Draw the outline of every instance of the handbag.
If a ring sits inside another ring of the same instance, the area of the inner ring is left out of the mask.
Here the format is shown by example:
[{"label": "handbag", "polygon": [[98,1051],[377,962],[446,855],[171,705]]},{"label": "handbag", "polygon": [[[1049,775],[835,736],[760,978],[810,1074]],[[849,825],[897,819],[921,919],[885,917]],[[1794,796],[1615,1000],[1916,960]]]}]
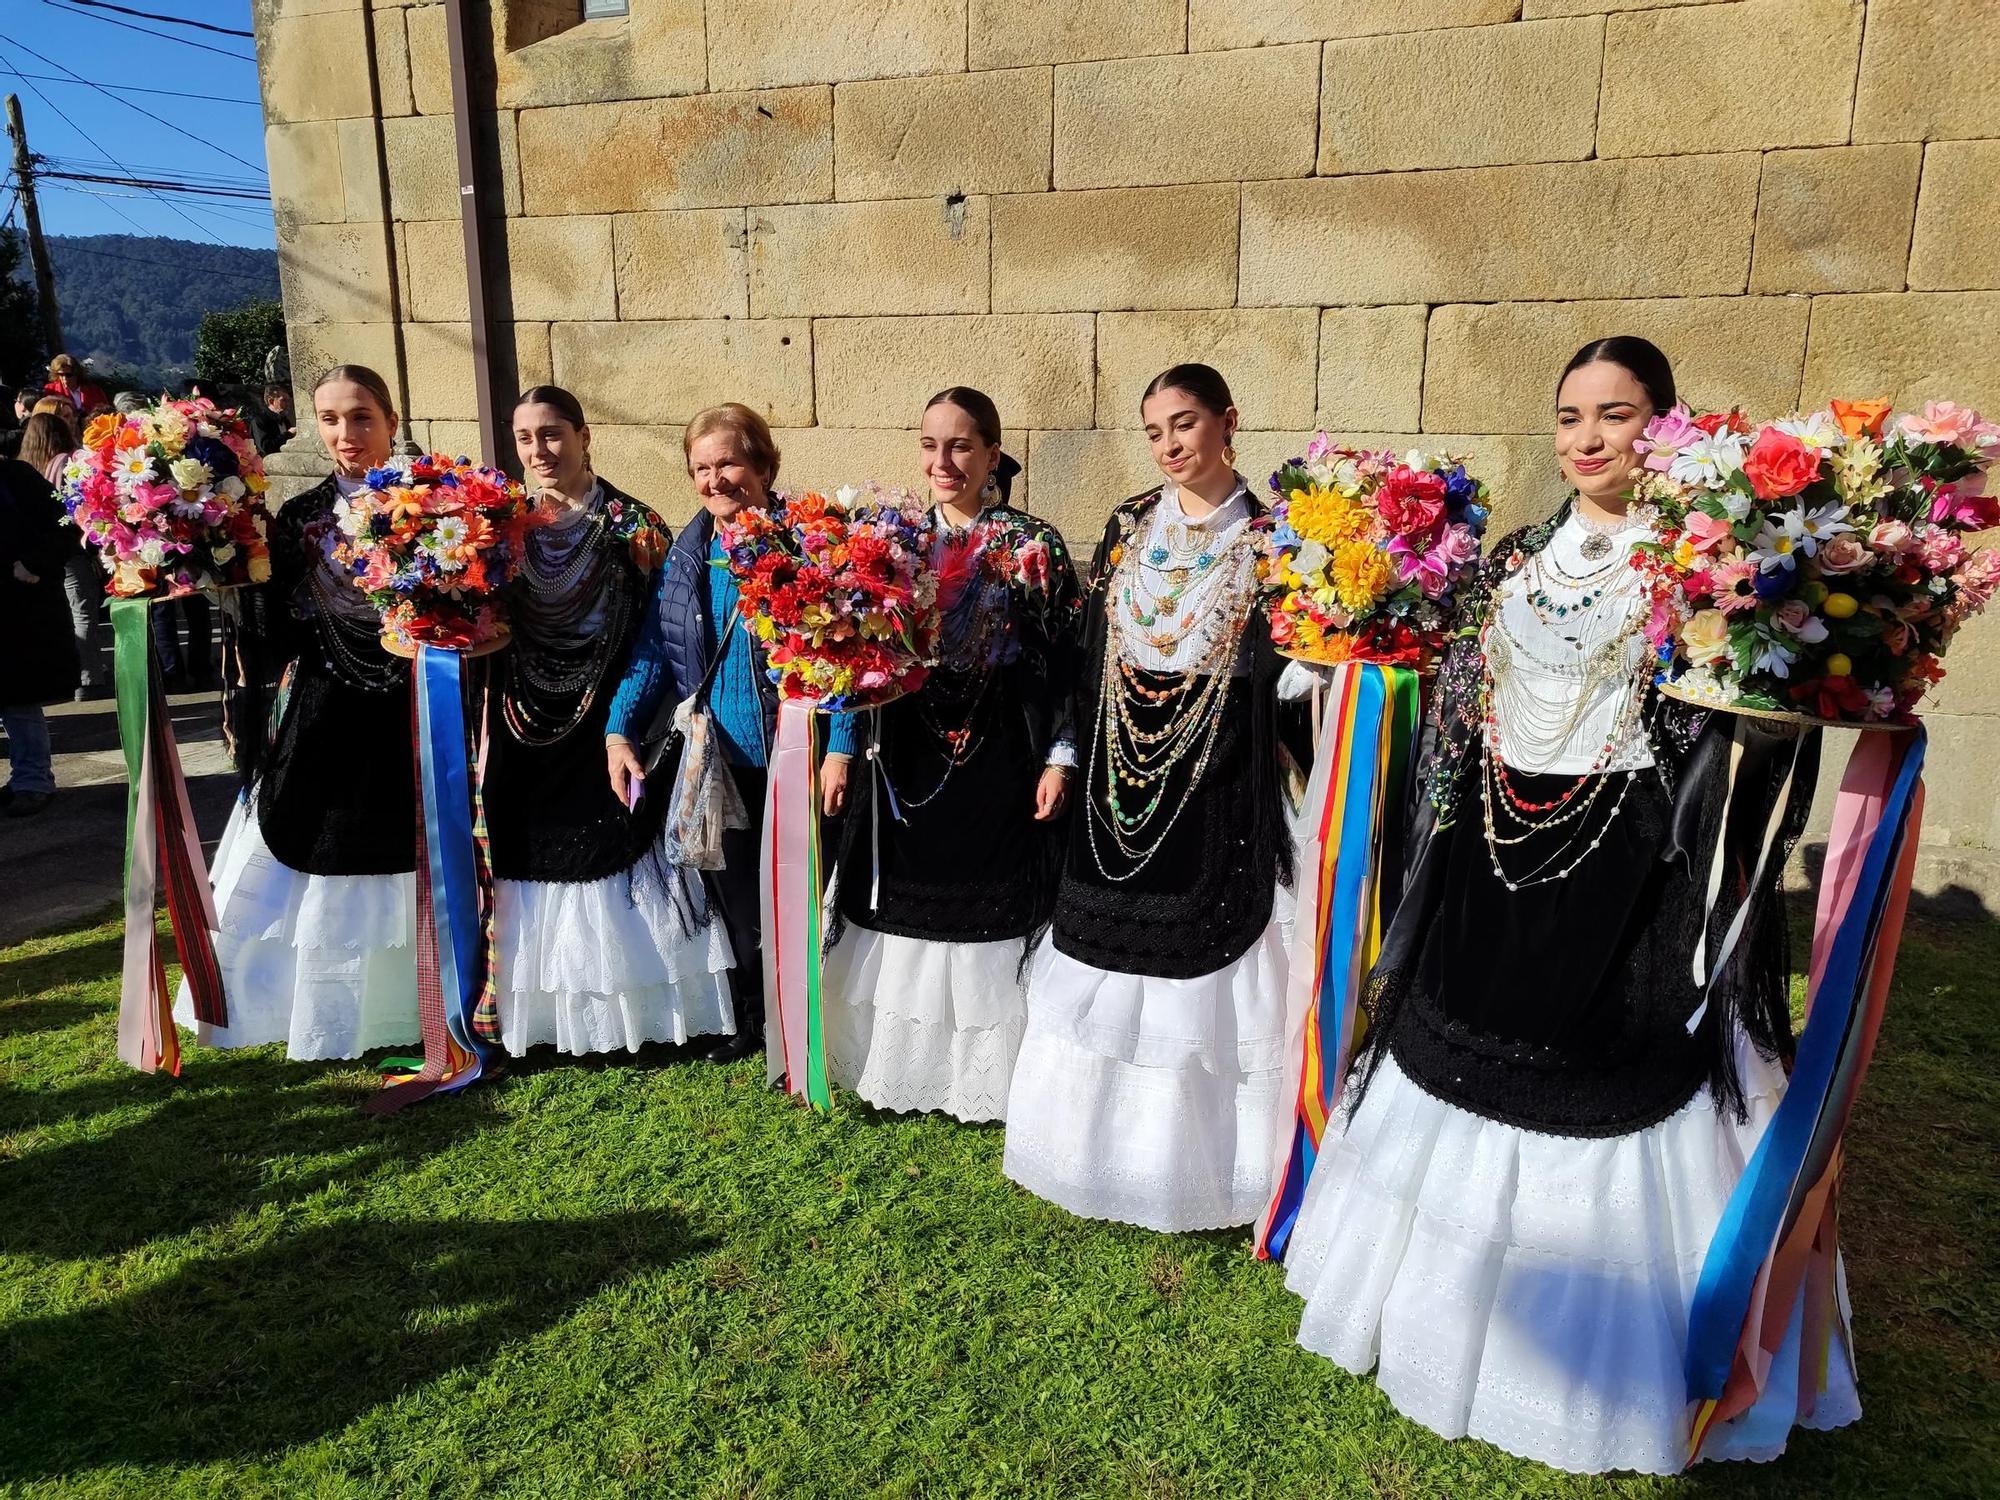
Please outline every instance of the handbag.
[{"label": "handbag", "polygon": [[667,730],[646,762],[649,773],[669,751],[678,756],[663,833],[667,861],[676,867],[711,871],[723,869],[723,831],[748,828],[750,814],[720,753],[713,720],[705,699],[729,647],[726,635],[718,645],[698,689],[674,708]]}]

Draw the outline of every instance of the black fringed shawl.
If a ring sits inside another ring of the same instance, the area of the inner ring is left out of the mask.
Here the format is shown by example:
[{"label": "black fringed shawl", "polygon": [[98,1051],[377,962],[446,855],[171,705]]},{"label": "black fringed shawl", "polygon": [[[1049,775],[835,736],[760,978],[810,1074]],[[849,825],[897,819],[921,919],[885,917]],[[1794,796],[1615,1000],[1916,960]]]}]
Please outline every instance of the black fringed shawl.
[{"label": "black fringed shawl", "polygon": [[[1089,573],[1075,714],[1085,805],[1076,808],[1053,926],[1053,944],[1072,958],[1106,971],[1174,978],[1198,977],[1224,968],[1246,952],[1269,922],[1275,886],[1292,882],[1291,848],[1281,790],[1277,681],[1283,663],[1273,647],[1263,610],[1255,610],[1246,626],[1252,650],[1251,671],[1233,682],[1220,710],[1224,720],[1206,776],[1192,788],[1177,774],[1162,794],[1187,799],[1177,823],[1150,863],[1133,879],[1114,883],[1099,870],[1086,820],[1103,817],[1102,756],[1092,778],[1093,742],[1103,736],[1098,699],[1107,650],[1114,649],[1109,626],[1110,582],[1117,561],[1162,495],[1157,488],[1119,505],[1108,522]],[[1252,526],[1267,525],[1265,506],[1249,495]]]},{"label": "black fringed shawl", "polygon": [[[1751,910],[1735,954],[1714,981],[1706,1030],[1711,1042],[1707,1080],[1719,1104],[1741,1116],[1744,1101],[1735,1065],[1735,1033],[1740,1027],[1766,1056],[1789,1059],[1792,1042],[1787,995],[1788,937],[1780,883],[1786,857],[1803,830],[1815,786],[1819,747],[1816,729],[1800,747],[1777,846],[1756,889],[1750,888],[1757,847],[1790,759],[1792,731],[1696,707],[1653,691],[1643,717],[1660,784],[1671,806],[1659,856],[1699,885],[1706,880],[1717,839],[1725,840],[1725,880],[1707,931],[1711,954],[1734,912],[1747,901]],[[1440,664],[1412,781],[1406,884],[1368,984],[1368,1033],[1355,1058],[1357,1090],[1366,1090],[1409,995],[1442,903],[1448,836],[1471,797],[1467,779],[1479,776],[1481,651],[1479,638],[1496,589],[1549,543],[1575,503],[1572,496],[1548,520],[1514,531],[1492,550],[1461,594],[1453,641]],[[1730,799],[1732,732],[1746,741]],[[1697,910],[1685,935],[1688,961],[1702,928]]]},{"label": "black fringed shawl", "polygon": [[[852,767],[840,841],[838,903],[825,946],[837,945],[847,922],[889,934],[945,942],[1034,941],[1053,912],[1066,823],[1033,819],[1035,790],[1053,742],[1071,737],[1079,586],[1064,540],[1051,524],[1004,502],[985,508],[978,524],[1008,526],[1011,547],[1032,539],[1048,547],[1049,567],[1045,586],[1029,586],[1017,578],[1005,592],[1006,624],[1020,648],[1011,661],[970,671],[936,667],[926,687],[879,710],[880,770],[858,755]],[[954,770],[928,716],[934,709],[928,697],[974,706],[968,724],[972,749]],[[885,773],[900,805],[901,822],[892,815],[886,789],[873,779]]]}]

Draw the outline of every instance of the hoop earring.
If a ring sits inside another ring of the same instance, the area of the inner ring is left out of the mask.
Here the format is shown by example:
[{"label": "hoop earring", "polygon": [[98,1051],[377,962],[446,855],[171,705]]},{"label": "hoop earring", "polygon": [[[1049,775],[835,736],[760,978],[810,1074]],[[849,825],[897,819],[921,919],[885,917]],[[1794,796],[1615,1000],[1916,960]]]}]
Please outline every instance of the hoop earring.
[{"label": "hoop earring", "polygon": [[1236,453],[1232,443],[1225,443],[1223,450],[1224,462],[1234,469],[1236,460]]},{"label": "hoop earring", "polygon": [[994,476],[989,473],[982,486],[980,493],[982,507],[989,506],[999,497],[999,489],[997,481]]}]

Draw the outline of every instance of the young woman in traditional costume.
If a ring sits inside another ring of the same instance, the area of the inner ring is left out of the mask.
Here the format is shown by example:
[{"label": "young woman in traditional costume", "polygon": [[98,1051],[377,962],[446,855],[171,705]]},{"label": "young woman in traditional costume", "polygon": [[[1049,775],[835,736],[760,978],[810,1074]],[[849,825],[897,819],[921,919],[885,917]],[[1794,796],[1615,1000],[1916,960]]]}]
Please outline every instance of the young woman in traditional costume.
[{"label": "young woman in traditional costume", "polygon": [[1277,728],[1277,659],[1255,597],[1263,509],[1232,465],[1237,414],[1222,376],[1204,365],[1180,365],[1159,376],[1146,391],[1140,413],[1165,483],[1115,508],[1088,575],[1077,713],[1082,783],[1050,937],[1031,965],[1027,1027],[1009,1099],[1005,1172],[1031,1191],[1077,1213],[1174,1231],[1247,1224],[1264,1206],[1287,1096],[1284,921],[1291,907]]},{"label": "young woman in traditional costume", "polygon": [[[391,456],[398,418],[383,377],[361,365],[340,365],[321,376],[313,391],[319,433],[336,467],[325,480],[279,507],[269,530],[272,576],[252,610],[260,660],[267,672],[284,671],[289,683],[274,740],[259,757],[251,746],[252,789],[232,815],[211,865],[220,931],[215,945],[229,1008],[226,1028],[198,1027],[204,1045],[230,1047],[285,1041],[293,1059],[352,1058],[371,1048],[411,1044],[419,1038],[415,946],[415,788],[410,663],[380,646],[378,612],[330,557],[338,504]],[[191,1004],[183,991],[176,1018],[193,1027]]]},{"label": "young woman in traditional costume", "polygon": [[657,849],[668,798],[648,796],[629,809],[602,775],[605,727],[671,537],[643,504],[595,473],[584,411],[569,391],[544,385],[523,393],[512,416],[517,455],[548,519],[527,533],[525,556],[508,605],[512,645],[496,660],[487,724],[489,756],[484,792],[496,889],[499,1011],[504,1045],[515,1056],[538,1044],[573,1053],[625,1050],[729,1029],[728,941],[709,918],[698,880],[672,868]]},{"label": "young woman in traditional costume", "polygon": [[[720,1062],[745,1057],[763,1045],[764,1001],[759,907],[760,823],[777,711],[776,688],[766,675],[762,647],[738,620],[736,582],[726,565],[717,525],[747,507],[766,506],[781,457],[764,419],[747,406],[730,402],[698,413],[683,432],[685,461],[702,507],[674,540],[644,615],[631,660],[608,716],[605,748],[613,791],[623,802],[640,776],[643,799],[678,800],[679,812],[670,810],[670,858],[703,871],[709,902],[722,921],[733,956],[730,1010],[722,1037],[703,1054]],[[707,829],[700,854],[679,843],[682,818]],[[669,742],[680,747],[675,760],[655,754]]]},{"label": "young woman in traditional costume", "polygon": [[[1410,881],[1371,981],[1372,1030],[1310,1180],[1288,1256],[1288,1284],[1307,1299],[1299,1343],[1377,1381],[1400,1410],[1446,1436],[1470,1435],[1567,1470],[1676,1472],[1689,1456],[1690,1418],[1683,1367],[1691,1301],[1723,1209],[1783,1091],[1789,1038],[1783,920],[1774,888],[1755,893],[1749,932],[1706,996],[1691,974],[1705,918],[1692,855],[1716,834],[1727,727],[1656,691],[1632,546],[1647,533],[1625,499],[1645,423],[1676,400],[1668,361],[1644,340],[1613,337],[1581,349],[1558,383],[1555,449],[1573,494],[1552,516],[1501,541],[1462,598],[1461,629],[1438,674]],[[1792,1381],[1776,1378],[1761,1404],[1710,1438],[1711,1455],[1769,1459],[1783,1449],[1794,1411]],[[1838,1333],[1811,1426],[1836,1426],[1859,1415],[1848,1352]],[[1787,832],[1796,837],[1805,802],[1795,797]]]},{"label": "young woman in traditional costume", "polygon": [[933,396],[923,415],[919,445],[939,533],[931,555],[940,576],[941,656],[921,690],[869,716],[845,716],[834,724],[820,779],[826,813],[846,812],[837,888],[837,922],[824,977],[827,1052],[834,1079],[883,1109],[945,1111],[966,1122],[1002,1119],[1025,1018],[1024,954],[1053,909],[1060,854],[1057,832],[1078,758],[1070,726],[1077,585],[1064,543],[1053,526],[1010,504],[1016,465],[1002,450],[999,411],[983,392],[953,386]]}]

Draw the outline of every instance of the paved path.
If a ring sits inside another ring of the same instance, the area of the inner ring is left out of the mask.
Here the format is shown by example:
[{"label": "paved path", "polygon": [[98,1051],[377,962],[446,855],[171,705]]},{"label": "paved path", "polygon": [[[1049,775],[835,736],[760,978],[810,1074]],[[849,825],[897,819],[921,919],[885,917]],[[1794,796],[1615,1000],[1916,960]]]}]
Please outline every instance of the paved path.
[{"label": "paved path", "polygon": [[[27,819],[0,815],[0,946],[112,907],[120,900],[127,790],[113,702],[105,701],[64,705],[48,710],[58,786],[57,798],[43,813]],[[236,781],[221,743],[217,694],[181,694],[169,700],[197,824],[211,854],[235,797]]]}]

